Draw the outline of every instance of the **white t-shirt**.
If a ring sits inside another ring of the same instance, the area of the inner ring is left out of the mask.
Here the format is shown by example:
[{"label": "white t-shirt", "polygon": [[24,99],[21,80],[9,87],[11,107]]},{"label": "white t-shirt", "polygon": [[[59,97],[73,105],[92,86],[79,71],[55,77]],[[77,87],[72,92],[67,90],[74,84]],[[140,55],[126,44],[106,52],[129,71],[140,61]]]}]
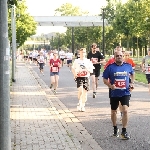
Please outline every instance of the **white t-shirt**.
[{"label": "white t-shirt", "polygon": [[60,58],[64,59],[65,57],[66,56],[64,51],[60,51],[59,54]]},{"label": "white t-shirt", "polygon": [[44,56],[39,56],[38,61],[40,63],[44,63]]},{"label": "white t-shirt", "polygon": [[72,60],[73,55],[74,54],[69,52],[65,54],[67,55],[66,56],[67,60]]},{"label": "white t-shirt", "polygon": [[72,67],[75,71],[79,78],[80,77],[89,77],[90,75],[91,72],[92,74],[94,67],[91,61],[89,61],[91,60],[86,58],[82,60],[79,58],[80,59],[75,59],[75,60]]},{"label": "white t-shirt", "polygon": [[53,53],[50,53],[50,59],[53,59],[54,57]]}]

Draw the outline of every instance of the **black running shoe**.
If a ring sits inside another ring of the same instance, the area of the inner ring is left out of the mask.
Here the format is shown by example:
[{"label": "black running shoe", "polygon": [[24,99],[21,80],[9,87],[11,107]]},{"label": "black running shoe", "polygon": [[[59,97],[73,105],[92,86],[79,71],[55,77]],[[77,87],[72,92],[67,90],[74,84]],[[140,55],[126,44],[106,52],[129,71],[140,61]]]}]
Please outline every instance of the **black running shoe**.
[{"label": "black running shoe", "polygon": [[130,137],[127,132],[122,132],[121,134],[121,138],[124,140],[129,140],[130,138]]},{"label": "black running shoe", "polygon": [[93,98],[96,98],[96,92],[93,92]]},{"label": "black running shoe", "polygon": [[118,129],[114,129],[114,131],[113,136],[118,137],[119,137],[119,136],[118,132],[119,134],[119,129],[117,128]]}]

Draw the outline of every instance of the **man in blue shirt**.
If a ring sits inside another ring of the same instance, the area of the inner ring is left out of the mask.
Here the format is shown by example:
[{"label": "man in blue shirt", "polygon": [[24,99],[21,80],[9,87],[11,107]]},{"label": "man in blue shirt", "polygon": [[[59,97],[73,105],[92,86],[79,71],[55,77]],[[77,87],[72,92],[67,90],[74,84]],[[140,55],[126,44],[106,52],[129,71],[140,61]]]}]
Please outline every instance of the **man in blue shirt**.
[{"label": "man in blue shirt", "polygon": [[[117,127],[116,121],[117,119],[117,109],[119,105],[119,100],[122,106],[122,111],[123,115],[122,122],[122,126],[123,126],[121,135],[122,139],[128,140],[130,137],[127,132],[126,130],[128,119],[128,111],[130,96],[131,86],[133,90],[134,73],[131,65],[123,61],[123,55],[121,51],[116,51],[114,56],[115,62],[111,64],[104,70],[103,75],[103,82],[111,89],[110,94],[111,115],[111,119],[113,124],[114,129],[114,133],[113,135],[118,137],[119,136],[118,134],[119,130]],[[131,83],[129,83],[129,78],[131,78]]]}]

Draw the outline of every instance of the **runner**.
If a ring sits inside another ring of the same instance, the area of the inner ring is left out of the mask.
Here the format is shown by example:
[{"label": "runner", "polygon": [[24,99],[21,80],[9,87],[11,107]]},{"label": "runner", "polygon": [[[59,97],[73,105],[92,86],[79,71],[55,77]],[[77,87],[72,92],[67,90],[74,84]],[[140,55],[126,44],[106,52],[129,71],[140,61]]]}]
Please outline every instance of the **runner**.
[{"label": "runner", "polygon": [[28,56],[29,58],[29,63],[32,64],[32,52],[34,51],[31,51]]},{"label": "runner", "polygon": [[[108,61],[104,67],[104,69],[108,68],[106,67],[113,63],[115,62],[115,61],[114,54]],[[124,55],[125,51],[123,50],[121,46],[118,46],[114,49],[114,53],[118,51],[122,51],[123,55],[123,59],[124,59]],[[122,110],[122,106],[120,102],[119,103],[119,107],[120,115],[120,119],[118,120],[122,121],[122,114],[123,116]],[[109,99],[110,97],[111,90],[109,87]]]},{"label": "runner", "polygon": [[51,60],[50,58],[50,78],[51,82],[50,89],[54,88],[53,92],[54,92],[55,95],[56,93],[56,91],[58,87],[59,73],[59,72],[61,65],[60,59],[58,59],[58,54],[55,50],[53,53],[53,57],[54,56]]},{"label": "runner", "polygon": [[43,67],[44,69],[44,56],[42,55],[44,55],[42,51],[39,53],[39,55],[37,59],[39,66],[40,72],[44,77]]},{"label": "runner", "polygon": [[70,73],[71,71],[72,67],[71,69],[72,64],[73,52],[72,54],[71,50],[70,50],[66,53],[67,65],[69,68]]},{"label": "runner", "polygon": [[95,69],[94,69],[92,74],[91,72],[92,84],[93,94],[93,98],[96,98],[96,90],[98,86],[98,78],[100,75],[101,63],[102,63],[106,62],[104,61],[104,57],[103,54],[98,51],[97,52],[97,47],[96,43],[93,43],[92,46],[92,50],[88,53],[87,58],[91,60]]},{"label": "runner", "polygon": [[63,68],[65,56],[65,52],[61,49],[59,52],[59,54],[61,62],[61,65]]},{"label": "runner", "polygon": [[92,63],[89,59],[85,58],[86,56],[86,50],[85,48],[81,48],[80,51],[80,58],[76,59],[75,60],[72,67],[72,71],[74,76],[74,80],[75,79],[77,83],[78,93],[78,97],[79,103],[77,105],[77,110],[80,111],[85,111],[85,103],[87,100],[87,92],[89,89],[89,81],[90,73],[92,73],[94,68],[93,64]]},{"label": "runner", "polygon": [[142,71],[145,72],[146,78],[147,79],[149,92],[150,92],[150,47],[147,52],[149,54],[147,55],[143,58],[141,66],[142,66]]},{"label": "runner", "polygon": [[[113,124],[114,129],[114,133],[113,135],[117,137],[119,136],[118,134],[119,130],[116,123],[117,119],[117,109],[119,105],[119,100],[122,106],[122,111],[123,115],[122,120],[122,126],[123,126],[121,134],[121,138],[127,140],[131,137],[127,133],[126,129],[128,121],[128,111],[130,96],[130,87],[133,87],[134,79],[134,73],[132,68],[131,65],[123,61],[123,54],[121,51],[117,51],[114,56],[115,62],[111,64],[104,70],[103,75],[103,82],[111,89],[110,94],[111,115],[111,119]],[[131,82],[129,85],[129,76],[131,78]],[[107,80],[109,79],[110,81]]]}]

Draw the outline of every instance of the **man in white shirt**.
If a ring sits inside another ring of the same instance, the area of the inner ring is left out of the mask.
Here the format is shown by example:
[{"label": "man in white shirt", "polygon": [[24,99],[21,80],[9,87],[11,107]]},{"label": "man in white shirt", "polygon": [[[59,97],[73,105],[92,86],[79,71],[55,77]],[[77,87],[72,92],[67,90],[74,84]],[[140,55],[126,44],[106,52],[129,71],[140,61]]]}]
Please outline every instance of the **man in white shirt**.
[{"label": "man in white shirt", "polygon": [[80,51],[80,58],[76,59],[75,60],[72,67],[72,71],[74,76],[75,81],[77,82],[78,94],[78,98],[79,102],[77,106],[77,110],[80,111],[85,111],[85,103],[87,100],[87,93],[89,89],[89,81],[90,73],[92,73],[94,68],[93,64],[92,63],[89,59],[86,58],[86,50],[85,48],[81,48]]},{"label": "man in white shirt", "polygon": [[65,56],[66,56],[64,51],[61,49],[59,52],[59,54],[61,62],[61,66],[63,67]]}]

